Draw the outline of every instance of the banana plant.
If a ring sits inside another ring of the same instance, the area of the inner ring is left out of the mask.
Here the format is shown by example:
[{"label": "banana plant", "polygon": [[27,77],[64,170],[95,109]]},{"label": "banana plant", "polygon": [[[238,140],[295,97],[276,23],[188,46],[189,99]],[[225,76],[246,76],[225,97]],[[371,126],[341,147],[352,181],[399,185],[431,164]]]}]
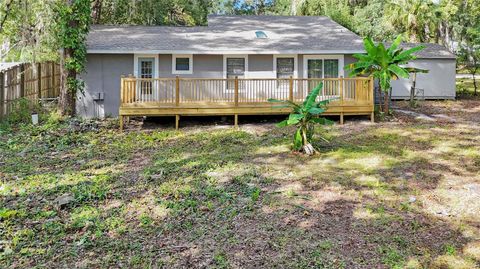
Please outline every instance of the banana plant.
[{"label": "banana plant", "polygon": [[389,100],[388,94],[391,87],[391,80],[395,80],[399,78],[409,78],[409,73],[414,72],[425,72],[426,70],[404,67],[410,61],[416,59],[414,53],[426,48],[422,45],[405,50],[400,47],[402,40],[402,38],[400,34],[391,45],[387,48],[383,43],[375,44],[371,38],[367,37],[363,39],[366,54],[354,54],[353,57],[359,60],[358,61],[347,66],[344,68],[350,71],[349,76],[370,75],[379,80],[380,89],[384,92],[384,101],[383,112],[388,113],[390,108],[388,106]]},{"label": "banana plant", "polygon": [[[329,125],[334,123],[333,122],[324,118],[320,118],[319,116],[326,111],[326,107],[332,99],[317,101],[316,100],[324,84],[320,83],[309,93],[302,104],[298,104],[294,102],[287,100],[268,99],[269,102],[282,103],[282,105],[274,106],[277,108],[291,108],[292,110],[287,119],[278,123],[277,127],[293,126],[297,127],[293,140],[293,145],[295,150],[302,151],[308,155],[312,155],[315,153],[315,149],[310,142],[313,137],[315,124]],[[320,138],[328,142],[324,137]]]}]

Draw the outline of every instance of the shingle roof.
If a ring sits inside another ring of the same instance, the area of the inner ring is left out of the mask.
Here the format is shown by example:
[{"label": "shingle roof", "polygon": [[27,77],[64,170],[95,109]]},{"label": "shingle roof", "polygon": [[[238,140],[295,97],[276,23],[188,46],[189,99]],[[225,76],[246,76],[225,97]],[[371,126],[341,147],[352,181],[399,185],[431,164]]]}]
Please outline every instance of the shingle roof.
[{"label": "shingle roof", "polygon": [[[92,27],[87,40],[88,53],[142,53],[229,54],[244,54],[301,53],[305,54],[312,53],[352,53],[363,52],[362,38],[327,17],[321,16],[208,16],[208,26],[185,27],[163,26],[112,26],[96,25]],[[256,38],[255,31],[265,31],[268,38],[262,39]],[[428,55],[436,55],[435,47],[428,51]],[[418,56],[422,57],[423,52]]]},{"label": "shingle roof", "polygon": [[[209,26],[189,27],[147,26],[93,26],[87,40],[88,51],[129,51],[133,52],[142,51],[183,51],[191,53],[240,52],[255,52],[259,53],[272,52],[288,52],[297,53],[301,51],[353,51],[360,52],[362,48],[362,42],[360,37],[327,17],[277,16],[209,16]],[[267,33],[268,39],[255,39],[255,33],[258,29]]]},{"label": "shingle roof", "polygon": [[439,44],[429,43],[403,43],[401,46],[402,48],[407,49],[412,48],[419,45],[424,45],[425,47],[424,49],[416,53],[415,55],[420,58],[427,58],[450,59],[454,59],[457,57],[452,53],[445,47]]}]

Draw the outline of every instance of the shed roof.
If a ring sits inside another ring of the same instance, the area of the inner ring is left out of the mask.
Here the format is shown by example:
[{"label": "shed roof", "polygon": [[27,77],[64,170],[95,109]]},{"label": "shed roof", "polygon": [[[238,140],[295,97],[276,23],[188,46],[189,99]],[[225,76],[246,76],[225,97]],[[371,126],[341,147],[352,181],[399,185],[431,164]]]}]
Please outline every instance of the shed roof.
[{"label": "shed roof", "polygon": [[[88,53],[142,53],[209,54],[338,54],[359,53],[363,52],[362,38],[329,18],[324,16],[215,16],[208,16],[208,26],[183,27],[179,26],[115,26],[93,25],[87,40]],[[431,46],[425,56],[436,56],[436,50],[441,48]],[[256,38],[256,31],[263,31],[268,38]],[[424,52],[420,52],[418,57],[424,57]],[[443,51],[441,55],[447,55]]]}]

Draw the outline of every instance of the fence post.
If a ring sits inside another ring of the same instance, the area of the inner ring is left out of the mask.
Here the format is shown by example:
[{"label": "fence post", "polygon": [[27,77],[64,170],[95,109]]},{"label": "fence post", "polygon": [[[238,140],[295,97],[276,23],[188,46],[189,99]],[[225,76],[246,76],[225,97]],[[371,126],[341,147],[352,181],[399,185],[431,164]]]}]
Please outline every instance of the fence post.
[{"label": "fence post", "polygon": [[0,120],[2,120],[4,119],[5,107],[5,86],[5,77],[3,72],[0,72]]},{"label": "fence post", "polygon": [[177,106],[179,106],[180,100],[180,81],[179,76],[176,76],[175,93],[176,91],[175,96],[176,107]]},{"label": "fence post", "polygon": [[234,99],[235,107],[238,107],[238,93],[239,87],[238,76],[235,76],[234,85]]},{"label": "fence post", "polygon": [[55,73],[55,62],[51,62],[51,90],[49,91],[48,98],[50,98],[54,97],[55,98],[59,96],[56,96]]},{"label": "fence post", "polygon": [[42,65],[41,63],[37,63],[37,88],[38,100],[41,101],[42,97],[42,73],[41,75],[42,69]]},{"label": "fence post", "polygon": [[289,78],[289,100],[293,102],[293,78],[291,75]]},{"label": "fence post", "polygon": [[25,95],[25,64],[21,64],[20,67],[20,98],[24,97]]}]

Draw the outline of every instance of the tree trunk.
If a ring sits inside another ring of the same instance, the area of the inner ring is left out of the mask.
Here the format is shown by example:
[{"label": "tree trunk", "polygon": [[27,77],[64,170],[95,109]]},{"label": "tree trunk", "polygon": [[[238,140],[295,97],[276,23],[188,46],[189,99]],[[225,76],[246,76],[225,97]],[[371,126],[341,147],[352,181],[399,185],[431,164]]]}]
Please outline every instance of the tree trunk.
[{"label": "tree trunk", "polygon": [[307,137],[306,132],[307,132],[306,128],[302,128],[302,134],[303,146],[302,148],[305,154],[309,155],[309,156],[314,154],[315,153],[315,149],[313,147],[309,142],[307,139]]},{"label": "tree trunk", "polygon": [[413,106],[414,102],[415,95],[416,81],[416,73],[413,74],[413,78],[410,94],[410,106]]},{"label": "tree trunk", "polygon": [[100,24],[102,7],[102,0],[94,0],[92,8],[92,16],[91,14],[92,19],[92,23],[95,24]]},{"label": "tree trunk", "polygon": [[70,70],[65,67],[65,61],[69,58],[73,56],[73,49],[61,49],[60,66],[60,87],[59,106],[61,114],[65,116],[75,116],[75,106],[76,97],[75,90],[70,88],[68,81],[76,78],[76,74],[75,70]]},{"label": "tree trunk", "polygon": [[476,69],[475,69],[472,75],[473,79],[474,92],[474,96],[477,96],[477,88],[476,73]]},{"label": "tree trunk", "polygon": [[[77,78],[77,74],[75,69],[68,69],[65,65],[69,58],[73,58],[75,53],[74,49],[70,48],[62,48],[60,52],[60,85],[59,108],[62,115],[67,116],[75,116],[76,104],[76,87],[70,82],[74,82]],[[72,18],[68,23],[68,27],[73,28],[78,28],[78,21]],[[76,0],[66,0],[66,4],[71,7]]]},{"label": "tree trunk", "polygon": [[385,92],[384,97],[384,110],[383,112],[388,114],[389,112],[389,92],[388,88]]},{"label": "tree trunk", "polygon": [[378,97],[379,103],[378,101],[379,107],[379,109],[382,113],[383,111],[383,106],[381,98],[382,100],[382,91],[380,87],[377,87],[378,91]]}]

